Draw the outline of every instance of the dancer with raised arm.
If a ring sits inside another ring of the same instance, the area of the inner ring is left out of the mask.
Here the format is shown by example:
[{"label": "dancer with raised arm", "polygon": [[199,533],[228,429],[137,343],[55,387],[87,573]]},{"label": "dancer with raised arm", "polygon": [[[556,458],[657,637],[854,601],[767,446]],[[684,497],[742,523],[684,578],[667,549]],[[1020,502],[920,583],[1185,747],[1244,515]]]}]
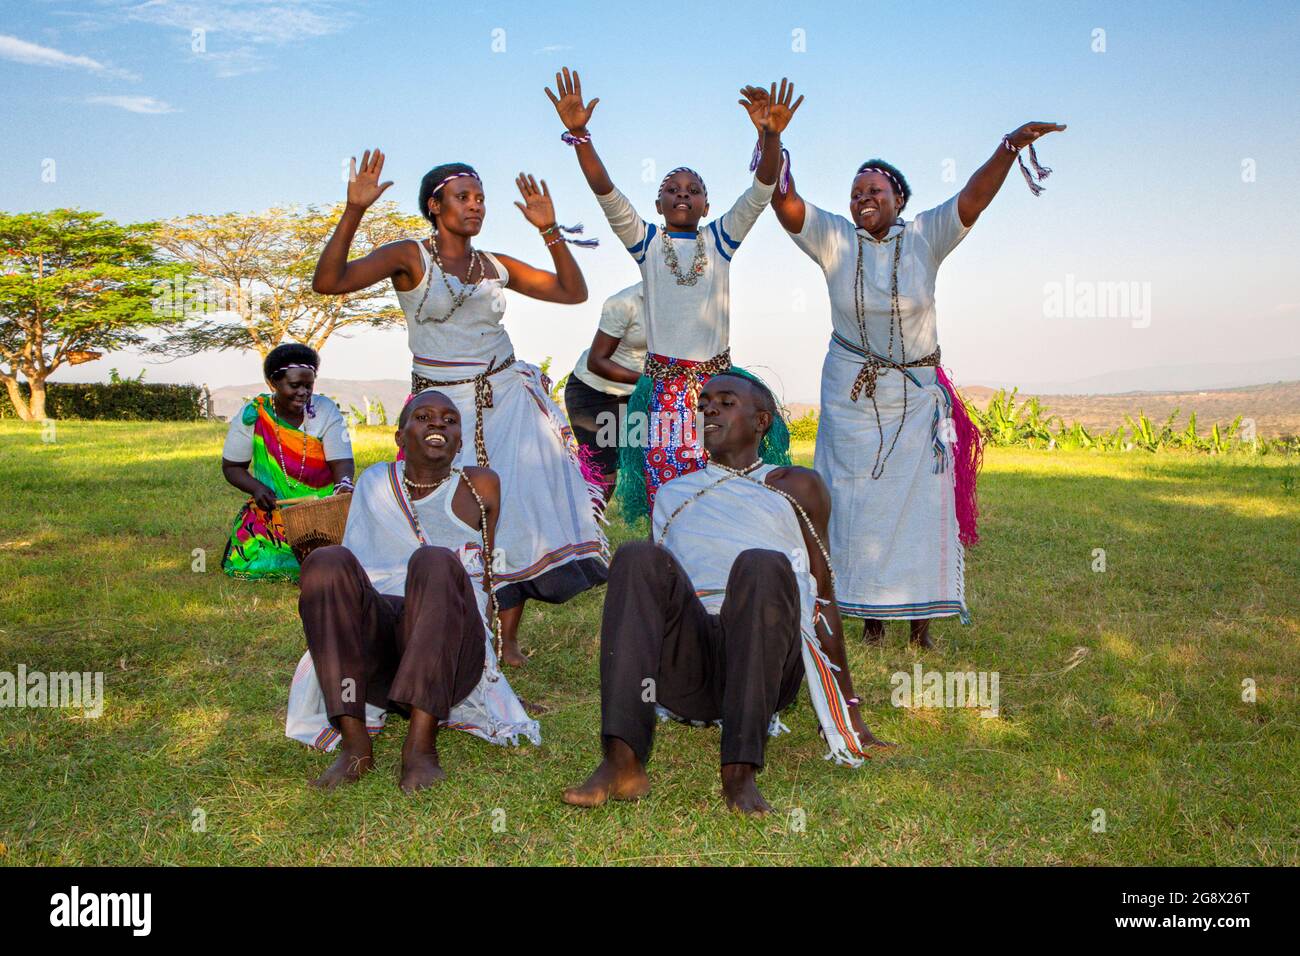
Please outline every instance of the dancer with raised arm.
[{"label": "dancer with raised arm", "polygon": [[412,391],[437,386],[463,410],[469,448],[462,453],[467,460],[498,472],[505,504],[493,561],[503,632],[503,661],[513,665],[526,663],[516,635],[526,599],[559,604],[605,581],[608,551],[599,520],[602,491],[598,475],[585,475],[571,430],[544,384],[539,368],[518,360],[504,324],[505,288],[547,302],[578,304],[587,298],[585,281],[569,249],[568,227],[559,226],[547,185],[522,172],[515,182],[524,201],[514,203],[537,230],[552,258],[554,271],[541,270],[510,256],[481,251],[473,245],[486,216],[484,185],[472,167],[458,162],[435,167],[424,176],[419,191],[419,210],[432,226],[430,238],[392,242],[349,262],[349,248],[364,211],[393,183],[381,181],[385,154],[367,150],[349,183],[347,206],[317,265],[312,287],[318,292],[341,295],[389,280],[405,313],[412,358]]},{"label": "dancer with raised arm", "polygon": [[[629,403],[629,419],[635,411],[648,414],[649,432],[639,477],[631,469],[621,468],[619,497],[625,519],[635,519],[652,507],[657,490],[666,482],[701,467],[706,454],[695,431],[695,409],[700,388],[711,375],[731,367],[729,344],[729,266],[734,255],[771,198],[781,157],[781,135],[800,102],[789,103],[794,88],[783,79],[779,95],[775,83],[764,101],[741,102],[763,134],[754,182],[724,215],[705,222],[709,207],[706,187],[700,174],[686,166],[671,169],[660,184],[655,205],[661,224],[646,223],[623,193],[616,188],[596,150],[589,125],[598,98],[585,103],[579,74],[566,68],[556,75],[557,91],[545,90],[566,129],[561,138],[574,147],[581,169],[616,234],[640,268],[643,279],[648,353],[644,370],[647,377]],[[769,101],[786,104],[785,111],[770,110]]]},{"label": "dancer with raised arm", "polygon": [[[1039,166],[1033,142],[1066,126],[1035,121],[1010,132],[955,197],[906,221],[901,216],[912,192],[902,172],[880,158],[860,164],[850,186],[848,218],[820,209],[802,198],[791,180],[784,180],[773,201],[774,212],[797,246],[823,268],[830,297],[833,331],[822,374],[820,419],[814,466],[830,487],[834,503],[829,548],[837,573],[839,610],[843,615],[864,618],[864,637],[880,641],[886,619],[909,619],[912,642],[930,648],[929,620],[946,616],[969,617],[964,588],[964,548],[977,542],[975,485],[981,455],[980,436],[940,363],[934,291],[938,267],[964,237],[1000,189],[1016,161],[1036,196],[1050,170]],[[751,101],[768,95],[759,87],[744,90]],[[1020,155],[1028,147],[1033,173]]]}]

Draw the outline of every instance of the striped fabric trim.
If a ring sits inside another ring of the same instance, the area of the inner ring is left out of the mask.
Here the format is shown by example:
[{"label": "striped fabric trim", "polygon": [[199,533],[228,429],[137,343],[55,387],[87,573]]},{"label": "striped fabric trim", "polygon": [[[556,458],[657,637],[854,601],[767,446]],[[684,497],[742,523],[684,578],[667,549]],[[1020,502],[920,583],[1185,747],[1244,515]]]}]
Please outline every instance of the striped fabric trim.
[{"label": "striped fabric trim", "polygon": [[417,365],[433,368],[486,367],[488,363],[484,362],[470,361],[465,361],[461,362],[440,360],[432,357],[417,355],[413,355],[413,363]]},{"label": "striped fabric trim", "polygon": [[720,234],[721,230],[716,221],[709,224],[709,229],[713,234],[716,248],[718,252],[726,261],[730,262],[732,257],[730,253],[724,248]]},{"label": "striped fabric trim", "polygon": [[869,756],[861,747],[851,724],[845,721],[843,696],[829,663],[818,647],[810,656],[817,670],[817,679],[822,689],[832,721],[837,732],[844,741],[845,746],[854,756],[863,757]]},{"label": "striped fabric trim", "polygon": [[715,224],[722,237],[734,252],[740,246],[740,242],[731,238],[726,232],[721,220],[716,220]]},{"label": "striped fabric trim", "polygon": [[629,252],[638,264],[644,263],[646,255],[649,251],[650,245],[657,231],[657,227],[653,224],[647,224],[647,229],[646,234],[642,241],[635,246],[631,247],[627,247]]},{"label": "striped fabric trim", "polygon": [[962,600],[949,600],[891,605],[877,605],[859,604],[836,600],[840,612],[849,616],[888,619],[906,619],[961,615],[963,624],[969,622],[969,614]]},{"label": "striped fabric trim", "polygon": [[516,572],[498,574],[494,576],[494,582],[498,585],[526,580],[536,576],[548,567],[573,557],[591,554],[602,555],[601,543],[597,541],[588,541],[564,546],[545,555],[528,567]]},{"label": "striped fabric trim", "polygon": [[416,516],[412,512],[398,475],[398,466],[396,461],[388,464],[388,473],[391,489],[401,510],[418,542],[423,546],[428,543],[421,534]]},{"label": "striped fabric trim", "polygon": [[[327,726],[318,736],[312,746],[316,749],[327,752],[333,744],[341,735],[331,726]],[[367,725],[366,731],[370,737],[377,737],[383,730],[385,726],[381,725]]]},{"label": "striped fabric trim", "polygon": [[718,588],[714,589],[701,589],[695,591],[695,595],[700,598],[721,594],[725,594],[725,588]]}]

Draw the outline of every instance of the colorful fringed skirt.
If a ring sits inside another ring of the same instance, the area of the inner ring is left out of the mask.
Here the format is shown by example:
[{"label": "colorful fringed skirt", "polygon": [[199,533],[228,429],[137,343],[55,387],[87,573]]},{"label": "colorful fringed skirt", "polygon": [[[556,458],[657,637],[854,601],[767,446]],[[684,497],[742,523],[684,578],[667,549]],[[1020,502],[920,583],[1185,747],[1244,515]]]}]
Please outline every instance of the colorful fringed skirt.
[{"label": "colorful fringed skirt", "polygon": [[836,575],[837,602],[842,615],[878,619],[918,619],[958,615],[965,623],[970,618],[964,592],[964,552],[956,505],[954,404],[937,367],[879,369],[873,399],[862,393],[855,402],[850,393],[863,363],[863,354],[836,336],[823,363],[821,406],[814,467],[830,487],[832,498],[829,548]]},{"label": "colorful fringed skirt", "polygon": [[[628,403],[627,441],[620,449],[619,473],[616,493],[622,517],[630,523],[650,515],[658,489],[675,478],[700,470],[709,460],[695,425],[699,394],[712,376],[724,370],[758,381],[755,375],[730,364],[729,351],[703,362],[676,359],[651,353],[647,357],[647,370],[653,374],[642,376]],[[764,463],[789,466],[789,431],[783,419],[775,420],[759,449]]]},{"label": "colorful fringed skirt", "polygon": [[[324,497],[333,494],[332,474],[325,457],[324,446],[319,439],[276,417],[269,394],[254,399],[244,410],[246,424],[253,425],[253,452],[251,467],[254,477],[274,490],[278,500],[311,496]],[[300,568],[287,539],[280,510],[268,513],[249,499],[237,514],[222,559],[222,570],[233,578],[298,581]]]}]

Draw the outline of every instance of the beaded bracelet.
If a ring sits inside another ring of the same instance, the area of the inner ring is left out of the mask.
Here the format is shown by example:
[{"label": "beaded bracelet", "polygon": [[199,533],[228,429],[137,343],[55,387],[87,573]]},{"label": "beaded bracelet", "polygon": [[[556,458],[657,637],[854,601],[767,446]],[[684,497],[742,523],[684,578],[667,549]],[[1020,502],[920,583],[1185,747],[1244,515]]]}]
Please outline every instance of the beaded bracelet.
[{"label": "beaded bracelet", "polygon": [[848,706],[855,707],[860,705],[861,701],[859,697],[855,697],[847,699],[846,703]]},{"label": "beaded bracelet", "polygon": [[591,248],[599,245],[599,239],[577,239],[569,238],[570,235],[583,233],[583,225],[578,223],[571,227],[562,225],[557,222],[543,230],[539,230],[544,239],[549,233],[556,232],[554,240],[547,240],[545,244],[549,246],[561,241],[582,247]]},{"label": "beaded bracelet", "polygon": [[562,141],[571,146],[575,146],[590,142],[592,138],[590,132],[580,136],[571,133],[566,130],[561,135]]}]

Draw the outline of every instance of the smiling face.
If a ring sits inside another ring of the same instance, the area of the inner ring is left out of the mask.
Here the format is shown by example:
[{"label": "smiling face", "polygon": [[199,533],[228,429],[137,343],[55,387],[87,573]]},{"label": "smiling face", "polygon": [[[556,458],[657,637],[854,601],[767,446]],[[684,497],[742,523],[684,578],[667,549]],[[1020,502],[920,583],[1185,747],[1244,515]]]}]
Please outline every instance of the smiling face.
[{"label": "smiling face", "polygon": [[738,376],[721,374],[712,377],[702,389],[698,401],[698,409],[703,422],[702,431],[703,444],[711,457],[721,453],[726,456],[753,451],[747,457],[757,457],[757,448],[773,420],[758,386],[746,379]]},{"label": "smiling face", "polygon": [[901,201],[888,177],[882,172],[868,170],[860,174],[854,179],[851,191],[850,204],[851,218],[855,225],[873,234],[885,233],[894,223],[901,212]]},{"label": "smiling face", "polygon": [[431,390],[419,394],[403,409],[403,418],[395,435],[396,443],[404,452],[408,462],[438,470],[451,464],[461,446],[461,418],[457,405],[443,393]]},{"label": "smiling face", "polygon": [[279,411],[296,417],[304,414],[313,394],[315,378],[315,370],[308,368],[291,368],[269,382],[273,390],[275,405]]},{"label": "smiling face", "polygon": [[438,227],[464,236],[477,236],[481,230],[485,215],[485,197],[482,184],[479,179],[471,175],[458,176],[446,183],[429,200],[430,211],[437,217]]},{"label": "smiling face", "polygon": [[663,216],[665,223],[670,229],[688,231],[696,229],[700,221],[707,213],[709,207],[703,183],[697,175],[685,170],[679,170],[670,175],[661,187],[655,209]]}]

